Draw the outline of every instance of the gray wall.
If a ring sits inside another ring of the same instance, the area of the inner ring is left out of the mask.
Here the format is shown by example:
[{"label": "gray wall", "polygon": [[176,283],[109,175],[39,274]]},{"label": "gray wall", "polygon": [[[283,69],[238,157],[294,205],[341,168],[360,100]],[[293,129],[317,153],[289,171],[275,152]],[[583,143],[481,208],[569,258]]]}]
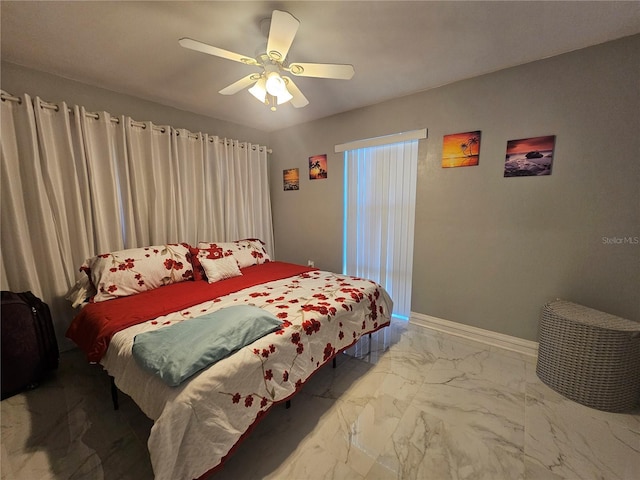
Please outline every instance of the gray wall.
[{"label": "gray wall", "polygon": [[[337,143],[428,127],[428,139],[420,141],[413,281],[412,311],[535,341],[541,309],[545,302],[561,297],[640,322],[640,151],[640,35],[628,38],[479,77],[272,133],[269,142],[274,151],[271,167],[271,181],[276,253],[279,260],[303,263],[312,258],[321,269],[341,271],[342,240],[343,156],[332,152]],[[545,177],[503,178],[506,141],[543,135],[557,135],[552,175]],[[440,164],[443,134],[482,130],[480,164],[474,167],[443,169]],[[308,180],[307,160],[310,155],[328,153],[328,180]],[[282,170],[300,168],[300,191],[282,191]]]},{"label": "gray wall", "polygon": [[46,101],[55,103],[64,101],[71,105],[82,105],[90,111],[106,111],[113,115],[127,115],[138,121],[150,121],[158,125],[168,125],[178,128],[184,128],[193,132],[201,132],[258,144],[266,145],[268,138],[267,132],[181,110],[149,101],[81,83],[7,62],[1,62],[1,88],[14,96],[27,93],[33,97],[38,96]]}]

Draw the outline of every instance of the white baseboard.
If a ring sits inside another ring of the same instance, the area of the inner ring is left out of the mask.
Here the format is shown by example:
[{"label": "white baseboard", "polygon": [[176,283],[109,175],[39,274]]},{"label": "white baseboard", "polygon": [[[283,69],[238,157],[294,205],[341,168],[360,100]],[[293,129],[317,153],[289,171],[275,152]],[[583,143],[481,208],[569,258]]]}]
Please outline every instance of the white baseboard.
[{"label": "white baseboard", "polygon": [[538,350],[538,342],[531,341],[467,325],[415,312],[411,312],[410,318],[409,322],[423,327],[457,336],[480,342],[485,344],[501,348],[536,358]]}]

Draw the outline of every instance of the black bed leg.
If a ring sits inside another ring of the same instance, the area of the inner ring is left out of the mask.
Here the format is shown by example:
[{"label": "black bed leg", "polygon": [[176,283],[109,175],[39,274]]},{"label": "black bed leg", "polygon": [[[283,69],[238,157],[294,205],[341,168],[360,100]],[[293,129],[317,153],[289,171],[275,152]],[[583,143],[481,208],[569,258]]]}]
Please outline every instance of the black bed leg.
[{"label": "black bed leg", "polygon": [[118,410],[119,408],[118,395],[118,391],[117,387],[115,383],[114,377],[110,377],[111,381],[111,394],[114,410]]},{"label": "black bed leg", "polygon": [[285,404],[285,408],[288,409],[291,407],[291,400],[286,400]]},{"label": "black bed leg", "polygon": [[335,369],[337,365],[336,359],[335,355],[332,360],[332,367]]},{"label": "black bed leg", "polygon": [[368,334],[369,340],[369,350],[368,354],[370,355],[372,350],[372,334],[370,333]]}]

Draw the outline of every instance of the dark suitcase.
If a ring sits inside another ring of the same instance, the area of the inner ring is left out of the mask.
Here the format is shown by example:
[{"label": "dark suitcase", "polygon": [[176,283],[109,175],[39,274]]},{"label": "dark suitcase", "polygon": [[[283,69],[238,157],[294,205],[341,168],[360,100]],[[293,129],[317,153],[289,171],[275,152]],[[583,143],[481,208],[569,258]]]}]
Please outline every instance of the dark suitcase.
[{"label": "dark suitcase", "polygon": [[47,304],[43,302],[31,292],[16,293],[2,290],[1,297],[0,322],[1,326],[1,398],[4,399],[28,388],[33,388],[39,384],[48,373],[58,367],[59,352],[49,308]]}]

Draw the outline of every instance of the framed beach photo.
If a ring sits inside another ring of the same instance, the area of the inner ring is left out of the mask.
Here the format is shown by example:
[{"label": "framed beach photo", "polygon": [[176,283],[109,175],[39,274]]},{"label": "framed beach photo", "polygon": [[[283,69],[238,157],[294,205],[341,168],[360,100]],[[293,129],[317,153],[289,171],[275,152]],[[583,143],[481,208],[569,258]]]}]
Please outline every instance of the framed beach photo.
[{"label": "framed beach photo", "polygon": [[504,177],[541,176],[551,175],[555,143],[555,135],[549,135],[508,141],[506,151],[504,171]]},{"label": "framed beach photo", "polygon": [[283,170],[283,183],[284,191],[299,190],[299,168],[292,168]]},{"label": "framed beach photo", "polygon": [[474,131],[470,132],[460,133],[445,135],[443,139],[442,168],[448,168],[470,166],[477,166],[479,162],[481,131]]}]

